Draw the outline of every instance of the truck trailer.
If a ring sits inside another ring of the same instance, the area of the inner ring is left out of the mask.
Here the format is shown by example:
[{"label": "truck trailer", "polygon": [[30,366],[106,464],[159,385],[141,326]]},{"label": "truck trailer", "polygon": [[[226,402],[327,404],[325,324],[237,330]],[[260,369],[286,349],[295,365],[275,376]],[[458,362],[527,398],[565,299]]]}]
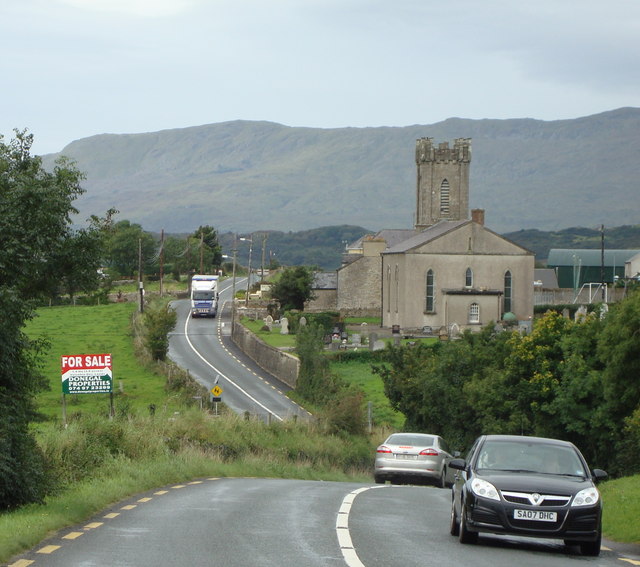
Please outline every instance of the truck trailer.
[{"label": "truck trailer", "polygon": [[191,317],[216,317],[218,304],[218,275],[193,275],[191,285]]}]

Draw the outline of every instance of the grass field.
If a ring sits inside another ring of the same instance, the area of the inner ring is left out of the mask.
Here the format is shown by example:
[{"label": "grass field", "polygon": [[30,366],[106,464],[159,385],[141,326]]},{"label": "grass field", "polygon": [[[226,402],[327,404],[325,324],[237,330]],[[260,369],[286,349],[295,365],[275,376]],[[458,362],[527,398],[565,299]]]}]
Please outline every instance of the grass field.
[{"label": "grass field", "polygon": [[[37,317],[27,324],[26,333],[33,338],[46,338],[50,343],[51,347],[45,359],[43,371],[49,380],[50,390],[38,395],[38,405],[41,412],[49,418],[60,418],[62,414],[61,356],[77,354],[112,354],[115,411],[122,413],[131,412],[148,413],[149,404],[155,404],[157,408],[172,412],[177,410],[177,400],[173,403],[164,390],[165,377],[154,373],[140,364],[135,355],[130,324],[131,318],[137,307],[134,303],[116,303],[96,306],[68,306],[40,308]],[[66,395],[67,419],[73,419],[74,414],[86,412],[109,414],[109,394]]]}]

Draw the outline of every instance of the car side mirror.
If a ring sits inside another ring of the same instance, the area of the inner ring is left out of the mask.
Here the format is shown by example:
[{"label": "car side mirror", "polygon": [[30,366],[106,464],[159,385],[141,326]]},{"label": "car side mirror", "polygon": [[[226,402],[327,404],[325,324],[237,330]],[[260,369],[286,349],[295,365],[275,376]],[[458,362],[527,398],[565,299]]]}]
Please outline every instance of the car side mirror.
[{"label": "car side mirror", "polygon": [[450,461],[449,466],[450,468],[463,471],[467,469],[467,464],[465,460],[459,458],[455,458]]},{"label": "car side mirror", "polygon": [[607,472],[601,469],[593,469],[591,472],[595,482],[598,482],[606,479],[608,476]]}]

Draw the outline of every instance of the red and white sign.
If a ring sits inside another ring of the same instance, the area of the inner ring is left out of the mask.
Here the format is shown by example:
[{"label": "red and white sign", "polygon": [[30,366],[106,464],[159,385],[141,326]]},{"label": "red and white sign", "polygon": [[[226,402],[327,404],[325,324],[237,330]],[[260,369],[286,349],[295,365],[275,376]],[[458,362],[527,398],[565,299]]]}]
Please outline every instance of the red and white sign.
[{"label": "red and white sign", "polygon": [[112,371],[112,359],[111,354],[84,354],[80,355],[63,355],[61,358],[62,380],[62,385],[63,393],[68,394],[97,393],[108,393],[112,391],[113,376]]}]

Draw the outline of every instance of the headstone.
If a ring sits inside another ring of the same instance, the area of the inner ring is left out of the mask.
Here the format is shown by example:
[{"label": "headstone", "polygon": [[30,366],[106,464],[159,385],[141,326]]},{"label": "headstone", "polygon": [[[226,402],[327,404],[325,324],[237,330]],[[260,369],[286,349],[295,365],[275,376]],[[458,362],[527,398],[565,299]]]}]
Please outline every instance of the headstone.
[{"label": "headstone", "polygon": [[372,343],[373,347],[372,349],[373,351],[384,350],[385,346],[385,345],[384,341],[380,340],[376,340],[376,341]]},{"label": "headstone", "polygon": [[361,346],[362,342],[361,341],[361,335],[357,333],[353,333],[355,334],[352,334],[351,339],[352,344],[356,346]]},{"label": "headstone", "polygon": [[586,318],[587,314],[587,308],[585,305],[581,305],[578,309],[575,314],[575,321],[578,322],[582,321]]},{"label": "headstone", "polygon": [[369,347],[371,351],[376,350],[375,348],[375,344],[378,339],[377,333],[373,332],[369,334]]},{"label": "headstone", "polygon": [[273,317],[270,315],[268,315],[265,319],[265,323],[268,328],[269,328],[269,331],[271,331],[273,326]]},{"label": "headstone", "polygon": [[280,334],[285,335],[289,335],[288,320],[286,317],[282,317],[280,321],[281,323],[281,327]]},{"label": "headstone", "polygon": [[299,325],[300,327],[304,327],[307,325],[307,321],[306,317],[302,316],[299,321]]}]

